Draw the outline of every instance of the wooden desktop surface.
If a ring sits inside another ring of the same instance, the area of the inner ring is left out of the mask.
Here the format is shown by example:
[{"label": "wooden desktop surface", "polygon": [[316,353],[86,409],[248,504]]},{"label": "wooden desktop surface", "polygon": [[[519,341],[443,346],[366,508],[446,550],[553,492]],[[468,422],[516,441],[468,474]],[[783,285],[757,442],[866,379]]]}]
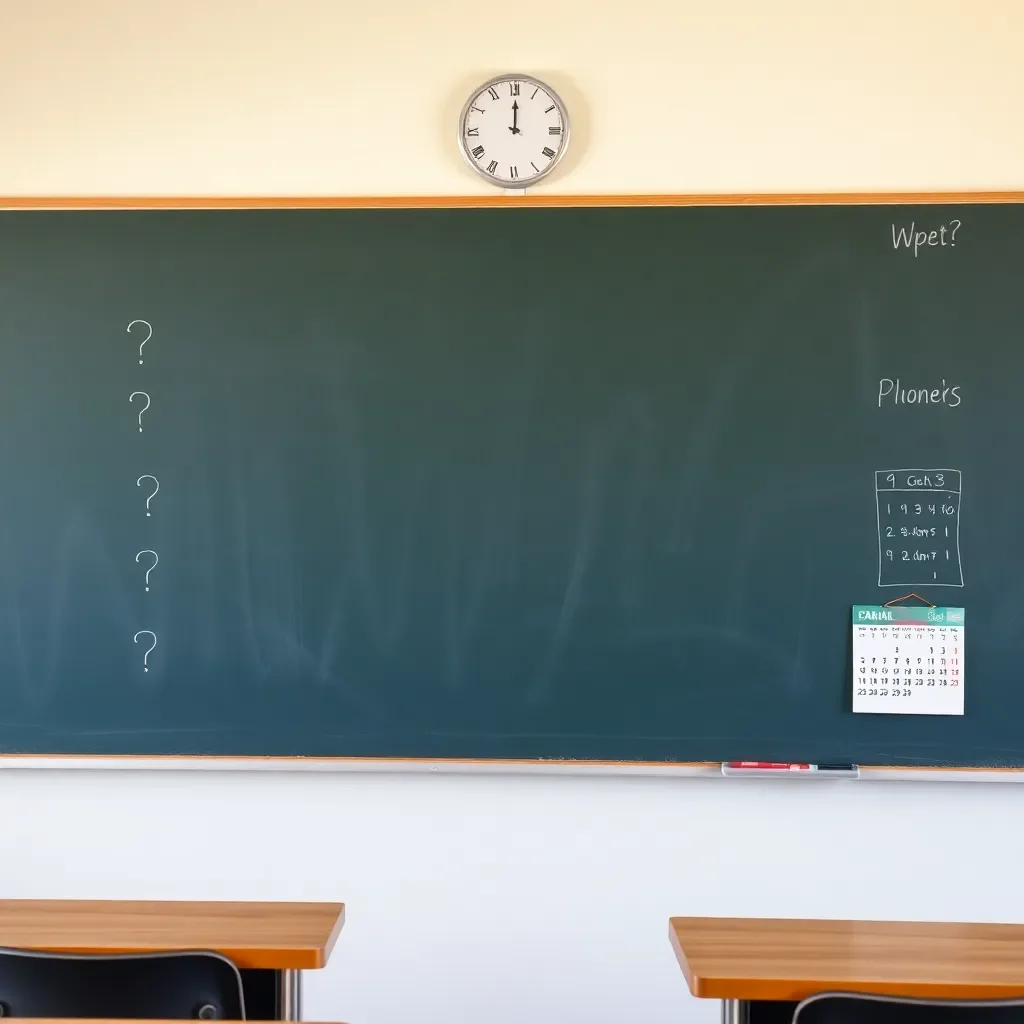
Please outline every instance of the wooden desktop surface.
[{"label": "wooden desktop surface", "polygon": [[344,905],[339,903],[31,900],[0,900],[0,946],[56,952],[87,953],[134,953],[200,949],[218,952],[232,960],[238,968],[309,969],[324,967],[344,922]]},{"label": "wooden desktop surface", "polygon": [[917,997],[977,999],[1024,997],[1024,925],[671,917],[670,938],[692,994],[699,997],[744,1000],[799,1000],[818,992],[838,990]]}]

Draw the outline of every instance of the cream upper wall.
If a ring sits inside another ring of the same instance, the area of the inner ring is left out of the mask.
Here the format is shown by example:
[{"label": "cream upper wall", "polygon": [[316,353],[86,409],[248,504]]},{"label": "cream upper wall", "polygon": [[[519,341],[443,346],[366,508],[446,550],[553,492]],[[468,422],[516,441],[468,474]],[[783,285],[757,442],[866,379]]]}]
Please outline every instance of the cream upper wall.
[{"label": "cream upper wall", "polygon": [[1024,184],[1023,0],[601,0],[545,0],[536,4],[448,0],[0,0],[0,194],[472,194],[491,190],[464,167],[455,147],[456,114],[473,83],[512,68],[547,77],[571,105],[574,134],[568,157],[537,193],[1015,188]]}]

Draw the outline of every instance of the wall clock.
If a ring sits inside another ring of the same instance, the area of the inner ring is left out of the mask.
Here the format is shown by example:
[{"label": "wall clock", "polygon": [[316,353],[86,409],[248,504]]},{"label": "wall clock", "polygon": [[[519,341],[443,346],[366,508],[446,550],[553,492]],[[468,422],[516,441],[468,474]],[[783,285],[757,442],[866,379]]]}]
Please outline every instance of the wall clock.
[{"label": "wall clock", "polygon": [[510,189],[525,188],[538,182],[552,171],[565,152],[569,141],[569,115],[564,103],[550,86],[528,75],[506,74],[493,78],[475,89],[463,108],[459,120],[459,145],[464,157],[471,167],[491,184]]}]

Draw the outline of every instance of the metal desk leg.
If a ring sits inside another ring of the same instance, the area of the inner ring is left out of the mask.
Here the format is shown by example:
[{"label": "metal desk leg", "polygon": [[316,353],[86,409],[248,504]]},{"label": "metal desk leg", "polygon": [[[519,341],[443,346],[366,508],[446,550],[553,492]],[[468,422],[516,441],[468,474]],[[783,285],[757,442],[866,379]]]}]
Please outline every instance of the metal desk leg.
[{"label": "metal desk leg", "polygon": [[302,1017],[302,1003],[301,970],[287,969],[280,972],[279,1001],[279,1010],[278,1019],[284,1021],[300,1021]]},{"label": "metal desk leg", "polygon": [[749,1003],[745,1000],[722,1000],[722,1024],[748,1024],[749,1018]]}]

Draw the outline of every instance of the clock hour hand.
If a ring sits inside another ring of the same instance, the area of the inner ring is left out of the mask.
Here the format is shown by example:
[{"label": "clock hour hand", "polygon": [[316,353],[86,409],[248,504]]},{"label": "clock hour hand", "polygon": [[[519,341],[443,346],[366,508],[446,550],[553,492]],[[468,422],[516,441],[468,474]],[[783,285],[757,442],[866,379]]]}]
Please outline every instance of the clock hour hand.
[{"label": "clock hour hand", "polygon": [[512,107],[513,113],[513,125],[508,129],[514,134],[519,134],[521,133],[517,123],[518,121],[518,104],[515,100]]}]

